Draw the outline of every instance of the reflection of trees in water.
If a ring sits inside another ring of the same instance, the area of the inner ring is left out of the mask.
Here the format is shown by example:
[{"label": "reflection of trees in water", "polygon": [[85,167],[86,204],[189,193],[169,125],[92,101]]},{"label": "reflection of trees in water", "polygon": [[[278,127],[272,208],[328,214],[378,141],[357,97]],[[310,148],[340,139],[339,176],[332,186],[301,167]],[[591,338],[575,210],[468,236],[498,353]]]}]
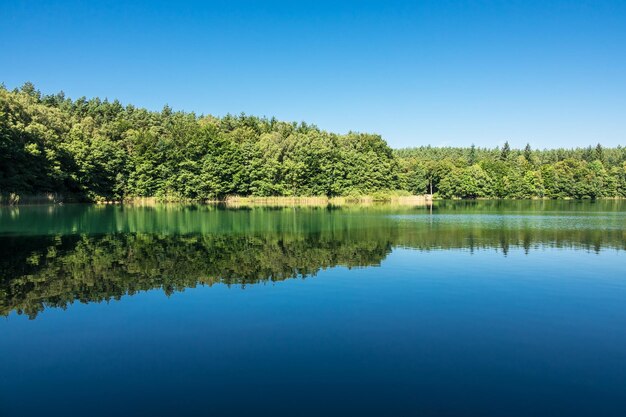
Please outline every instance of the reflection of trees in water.
[{"label": "reflection of trees in water", "polygon": [[201,284],[224,283],[230,285],[242,285],[315,275],[320,269],[341,265],[351,267],[378,265],[395,246],[426,250],[455,248],[469,250],[496,249],[506,254],[511,247],[520,247],[527,251],[542,246],[575,248],[598,251],[602,248],[626,249],[626,232],[620,229],[591,229],[489,228],[469,225],[437,224],[412,228],[400,221],[371,228],[344,228],[306,233],[227,234],[223,233],[179,235],[163,235],[148,233],[126,233],[95,236],[76,235],[45,237],[2,237],[0,243],[5,249],[0,258],[0,315],[16,311],[34,317],[46,307],[64,307],[73,301],[90,302],[117,299],[124,295],[161,287],[168,294]]},{"label": "reflection of trees in water", "polygon": [[320,269],[340,265],[351,267],[378,265],[392,249],[389,241],[345,241],[321,240],[313,236],[269,238],[254,236],[208,235],[192,236],[162,236],[150,234],[118,234],[98,237],[31,238],[3,239],[15,249],[1,260],[2,272],[0,292],[0,313],[5,315],[14,310],[34,317],[47,306],[63,307],[75,300],[85,302],[118,299],[124,295],[161,287],[167,294],[200,284],[205,285],[220,283],[241,285],[315,275]]}]

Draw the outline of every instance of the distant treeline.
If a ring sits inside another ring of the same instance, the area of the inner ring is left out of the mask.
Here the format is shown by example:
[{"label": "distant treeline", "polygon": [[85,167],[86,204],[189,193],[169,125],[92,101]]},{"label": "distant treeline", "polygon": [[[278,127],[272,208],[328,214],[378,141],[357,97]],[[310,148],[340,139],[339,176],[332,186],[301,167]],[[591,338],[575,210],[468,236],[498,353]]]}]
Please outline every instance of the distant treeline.
[{"label": "distant treeline", "polygon": [[626,148],[619,146],[615,148],[604,148],[600,145],[586,148],[533,150],[528,144],[524,150],[511,149],[507,141],[502,148],[490,149],[481,148],[427,147],[395,150],[395,154],[401,166],[401,177],[407,190],[418,194],[428,190],[443,198],[511,198],[515,199],[542,198],[560,199],[564,198],[591,199],[606,197],[626,197]]},{"label": "distant treeline", "polygon": [[326,132],[305,123],[291,123],[243,115],[220,118],[173,111],[167,106],[157,112],[96,98],[71,100],[62,94],[43,95],[29,82],[20,88],[10,91],[0,86],[0,194],[35,195],[49,193],[67,194],[86,201],[115,200],[137,197],[198,200],[219,199],[229,195],[278,196],[316,195],[332,196],[369,194],[386,191],[422,194],[432,191],[443,198],[460,197],[530,198],[534,197],[571,198],[626,197],[626,150],[620,147],[613,149],[594,148],[570,150],[510,150],[507,144],[501,149],[426,147],[393,151],[379,135],[356,133],[342,135]]}]

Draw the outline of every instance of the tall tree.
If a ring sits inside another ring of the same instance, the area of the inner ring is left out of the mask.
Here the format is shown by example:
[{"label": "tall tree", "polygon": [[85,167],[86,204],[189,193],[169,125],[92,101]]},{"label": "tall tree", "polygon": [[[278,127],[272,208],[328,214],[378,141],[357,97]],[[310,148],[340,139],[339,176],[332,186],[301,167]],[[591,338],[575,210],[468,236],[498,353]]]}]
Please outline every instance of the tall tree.
[{"label": "tall tree", "polygon": [[532,163],[532,151],[531,147],[529,143],[527,143],[524,149],[524,158],[525,158],[527,162]]},{"label": "tall tree", "polygon": [[469,165],[471,165],[475,164],[477,159],[476,152],[476,148],[473,142],[470,148],[468,160]]},{"label": "tall tree", "polygon": [[511,150],[508,141],[506,141],[501,151],[500,158],[503,161],[507,161]]},{"label": "tall tree", "polygon": [[594,155],[595,159],[603,162],[604,160],[604,151],[602,145],[599,143],[598,143],[595,149],[595,153]]}]

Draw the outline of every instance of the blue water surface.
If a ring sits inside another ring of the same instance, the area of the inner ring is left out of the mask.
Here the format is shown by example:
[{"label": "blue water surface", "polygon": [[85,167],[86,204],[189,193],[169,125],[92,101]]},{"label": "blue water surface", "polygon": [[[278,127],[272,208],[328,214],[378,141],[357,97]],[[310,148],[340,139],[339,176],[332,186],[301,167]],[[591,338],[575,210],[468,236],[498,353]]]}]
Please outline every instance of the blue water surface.
[{"label": "blue water surface", "polygon": [[[219,415],[319,416],[323,415],[544,416],[626,416],[626,253],[624,249],[624,215],[620,207],[609,215],[577,214],[573,225],[564,215],[559,222],[520,224],[518,211],[490,216],[460,211],[458,215],[389,209],[331,210],[200,211],[200,217],[243,216],[237,224],[250,224],[252,218],[283,227],[193,231],[193,215],[185,230],[159,233],[158,225],[136,229],[83,231],[53,230],[59,223],[39,224],[44,233],[15,233],[20,217],[31,222],[27,208],[5,223],[4,256],[1,296],[4,317],[0,317],[0,414],[4,416]],[[409,221],[414,216],[435,216],[433,223]]]}]

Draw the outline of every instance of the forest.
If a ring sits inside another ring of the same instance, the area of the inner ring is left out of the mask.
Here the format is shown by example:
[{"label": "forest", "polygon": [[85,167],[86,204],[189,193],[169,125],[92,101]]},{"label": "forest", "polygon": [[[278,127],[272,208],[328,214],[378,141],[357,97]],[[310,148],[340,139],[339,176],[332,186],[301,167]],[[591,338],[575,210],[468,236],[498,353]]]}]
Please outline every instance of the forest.
[{"label": "forest", "polygon": [[600,145],[575,149],[511,149],[507,141],[496,149],[421,146],[416,148],[392,150],[380,135],[352,132],[341,134],[326,132],[313,125],[245,115],[217,117],[173,110],[167,106],[158,112],[103,99],[83,97],[73,100],[61,93],[44,95],[31,82],[26,84],[12,91],[0,85],[0,195],[23,196],[56,193],[78,201],[119,201],[144,197],[154,197],[165,200],[207,201],[224,199],[228,196],[355,196],[379,193],[412,194],[433,193],[436,198],[585,199],[626,197],[626,147],[604,148]]}]

